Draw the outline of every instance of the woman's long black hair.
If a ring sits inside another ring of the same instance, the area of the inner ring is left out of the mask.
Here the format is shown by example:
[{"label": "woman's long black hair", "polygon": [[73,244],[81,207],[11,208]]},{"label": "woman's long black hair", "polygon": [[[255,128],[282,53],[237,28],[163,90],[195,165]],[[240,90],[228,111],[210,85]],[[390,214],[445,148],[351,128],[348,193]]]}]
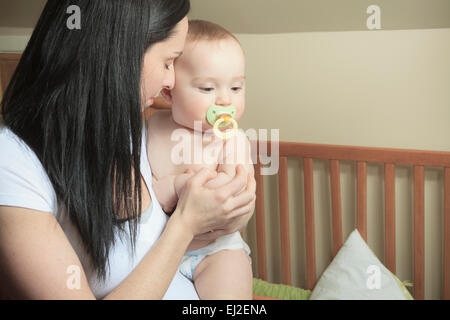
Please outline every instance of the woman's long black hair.
[{"label": "woman's long black hair", "polygon": [[[142,125],[140,84],[144,53],[155,43],[166,39],[171,36],[174,26],[187,15],[190,5],[189,0],[48,0],[2,100],[1,105],[5,124],[35,152],[47,173],[56,193],[60,211],[66,210],[71,220],[79,231],[84,244],[92,258],[92,263],[100,278],[105,280],[110,248],[115,244],[115,232],[124,230],[123,220],[119,218],[119,211],[126,214],[134,253],[137,225],[141,211],[141,181],[140,164]],[[81,15],[81,29],[69,29],[66,22],[72,15],[66,12],[70,5],[78,5]]]}]

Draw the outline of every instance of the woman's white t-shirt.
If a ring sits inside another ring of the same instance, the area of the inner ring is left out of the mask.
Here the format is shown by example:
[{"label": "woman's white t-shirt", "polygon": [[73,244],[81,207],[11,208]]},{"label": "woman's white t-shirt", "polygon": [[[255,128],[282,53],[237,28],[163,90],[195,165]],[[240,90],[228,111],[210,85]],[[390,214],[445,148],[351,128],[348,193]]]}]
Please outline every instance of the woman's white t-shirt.
[{"label": "woman's white t-shirt", "polygon": [[[150,192],[152,200],[151,207],[144,212],[138,227],[135,255],[131,256],[129,237],[120,237],[116,234],[116,243],[110,252],[110,268],[105,282],[100,281],[91,265],[91,261],[82,245],[80,235],[65,213],[61,214],[58,221],[79,258],[82,264],[92,291],[97,299],[105,297],[125,279],[139,263],[160,236],[167,222],[167,218],[156,198],[152,186],[152,176],[146,150],[146,132],[144,124],[141,153],[141,173]],[[56,218],[57,204],[55,192],[44,169],[33,151],[17,136],[2,124],[0,118],[0,205],[22,207],[52,213]],[[198,299],[194,286],[190,281],[177,271],[163,299]],[[128,230],[128,225],[123,229]],[[150,276],[158,277],[158,274]]]}]

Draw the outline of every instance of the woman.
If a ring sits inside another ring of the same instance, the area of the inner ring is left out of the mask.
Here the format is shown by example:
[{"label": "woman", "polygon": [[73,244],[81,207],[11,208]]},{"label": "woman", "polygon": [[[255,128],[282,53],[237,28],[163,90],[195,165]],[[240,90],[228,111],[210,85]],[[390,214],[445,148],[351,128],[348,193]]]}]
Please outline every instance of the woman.
[{"label": "woman", "polygon": [[[67,9],[74,1],[49,0],[46,5],[2,101],[2,109],[5,126],[0,128],[0,289],[0,297],[16,299],[184,299],[197,298],[194,287],[176,271],[188,244],[194,238],[213,239],[244,227],[253,212],[256,182],[238,170],[235,179],[222,188],[211,190],[202,186],[216,174],[205,170],[192,175],[170,219],[165,216],[153,193],[145,145],[145,133],[141,114],[163,87],[170,88],[174,85],[173,62],[182,52],[187,31],[187,14],[190,5],[188,0],[91,0],[77,1],[81,14],[81,30],[66,28]],[[235,196],[247,184],[246,191]]]}]

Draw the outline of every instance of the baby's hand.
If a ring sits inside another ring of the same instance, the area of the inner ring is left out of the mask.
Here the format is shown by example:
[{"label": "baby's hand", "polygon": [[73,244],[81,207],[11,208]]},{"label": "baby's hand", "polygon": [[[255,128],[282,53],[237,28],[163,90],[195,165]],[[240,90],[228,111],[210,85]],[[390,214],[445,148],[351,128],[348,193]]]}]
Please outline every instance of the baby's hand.
[{"label": "baby's hand", "polygon": [[226,184],[232,180],[234,176],[232,176],[224,172],[218,172],[217,177],[207,182],[204,186],[208,188],[214,189],[222,186]]},{"label": "baby's hand", "polygon": [[171,175],[165,176],[158,180],[153,177],[153,188],[155,192],[156,197],[162,208],[164,212],[168,213],[168,214],[172,213],[176,206],[180,195],[183,188],[186,182],[189,178],[193,176],[192,169],[189,173],[187,172],[183,174],[177,175]]},{"label": "baby's hand", "polygon": [[187,169],[185,172],[185,173],[178,175],[175,177],[174,186],[177,197],[177,201],[184,188],[187,181],[190,178],[194,175],[194,171],[191,169]]},{"label": "baby's hand", "polygon": [[156,197],[162,208],[164,212],[168,213],[172,211],[177,203],[178,199],[177,195],[176,195],[174,186],[175,176],[171,175],[170,176],[166,176],[158,180],[153,177],[153,188]]}]

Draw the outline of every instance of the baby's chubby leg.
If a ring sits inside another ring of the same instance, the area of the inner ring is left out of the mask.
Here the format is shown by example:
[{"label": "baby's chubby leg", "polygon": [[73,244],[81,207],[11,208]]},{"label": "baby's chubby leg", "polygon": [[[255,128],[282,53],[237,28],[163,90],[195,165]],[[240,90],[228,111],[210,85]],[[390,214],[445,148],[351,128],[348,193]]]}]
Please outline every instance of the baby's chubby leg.
[{"label": "baby's chubby leg", "polygon": [[253,277],[252,270],[249,258],[244,249],[239,249],[235,250],[222,250],[206,257],[199,263],[194,272],[194,283],[200,299],[213,300],[251,300],[253,291]]}]

